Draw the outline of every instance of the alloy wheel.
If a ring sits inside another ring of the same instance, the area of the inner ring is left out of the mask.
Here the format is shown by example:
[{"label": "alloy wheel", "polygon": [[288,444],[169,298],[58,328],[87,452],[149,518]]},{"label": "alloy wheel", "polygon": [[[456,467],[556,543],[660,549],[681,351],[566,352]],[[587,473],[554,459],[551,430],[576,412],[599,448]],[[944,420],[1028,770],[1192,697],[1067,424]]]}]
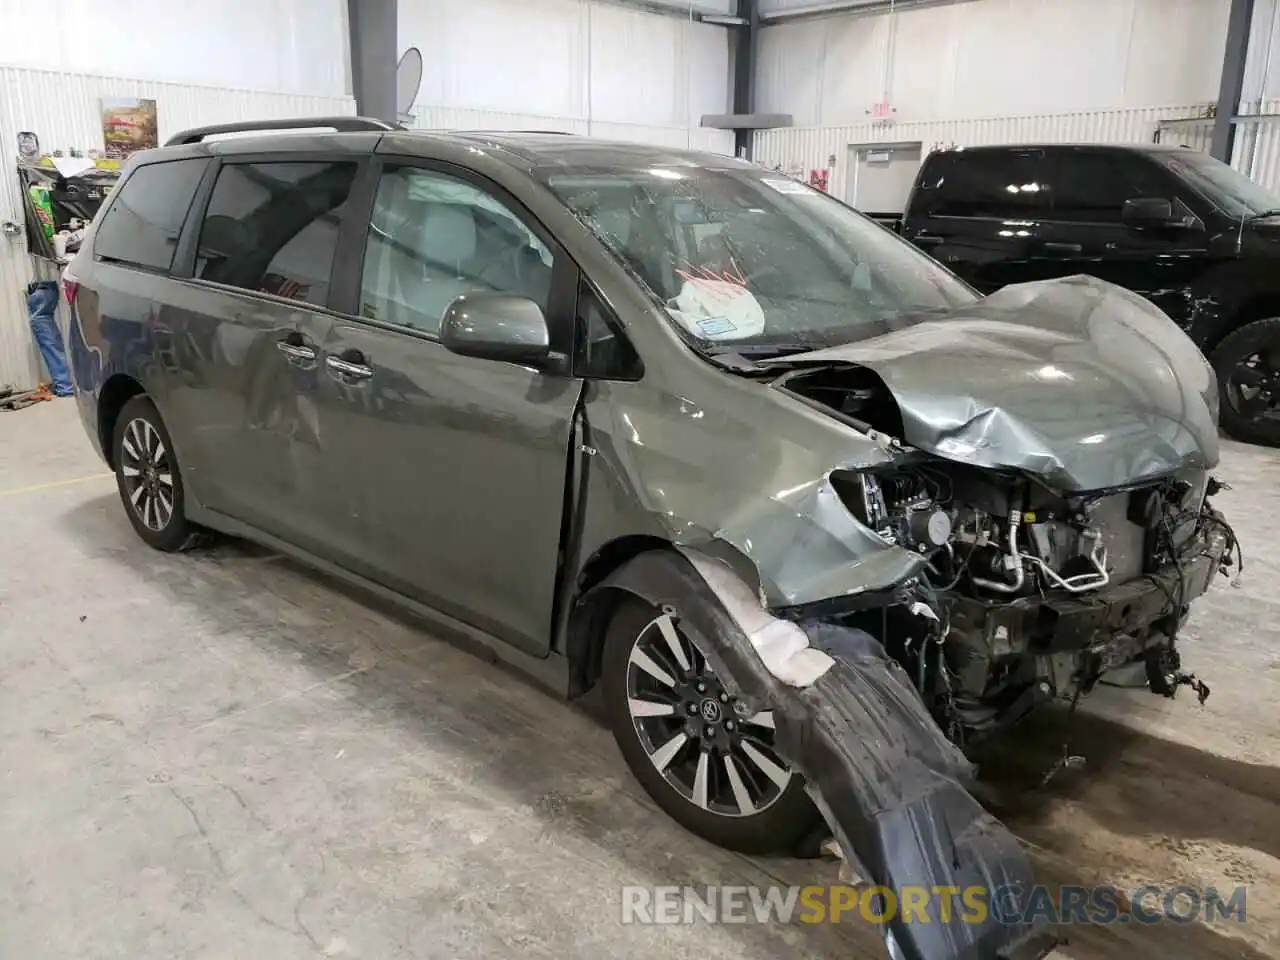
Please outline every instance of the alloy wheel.
[{"label": "alloy wheel", "polygon": [[1232,369],[1226,387],[1227,399],[1235,411],[1244,419],[1253,421],[1260,420],[1275,412],[1280,403],[1280,364],[1270,352],[1262,351],[1241,358]]},{"label": "alloy wheel", "polygon": [[771,711],[744,717],[745,707],[729,694],[696,645],[680,629],[673,611],[664,610],[642,629],[632,644],[627,669],[628,707],[637,735],[652,764],[675,790],[696,807],[725,817],[746,817],[762,813],[780,798],[794,776],[774,748],[775,730]]},{"label": "alloy wheel", "polygon": [[123,433],[121,443],[121,470],[130,504],[136,515],[148,529],[158,532],[163,531],[169,524],[173,516],[175,500],[174,480],[168,452],[156,428],[147,419],[135,418],[129,422]]}]

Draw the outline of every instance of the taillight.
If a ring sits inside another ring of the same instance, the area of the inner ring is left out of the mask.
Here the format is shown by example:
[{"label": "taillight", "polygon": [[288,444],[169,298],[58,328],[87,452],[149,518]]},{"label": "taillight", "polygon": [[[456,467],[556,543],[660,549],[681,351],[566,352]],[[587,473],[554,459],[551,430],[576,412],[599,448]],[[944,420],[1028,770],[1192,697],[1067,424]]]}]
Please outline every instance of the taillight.
[{"label": "taillight", "polygon": [[73,277],[68,273],[64,272],[62,280],[63,289],[68,303],[74,306],[77,294],[80,288],[80,282]]}]

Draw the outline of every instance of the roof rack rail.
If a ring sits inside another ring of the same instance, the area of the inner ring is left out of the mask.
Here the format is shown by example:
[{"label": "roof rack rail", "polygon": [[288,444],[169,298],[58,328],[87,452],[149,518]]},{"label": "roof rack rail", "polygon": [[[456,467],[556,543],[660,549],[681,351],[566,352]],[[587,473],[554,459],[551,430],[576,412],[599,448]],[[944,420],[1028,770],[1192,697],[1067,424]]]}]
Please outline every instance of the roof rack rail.
[{"label": "roof rack rail", "polygon": [[340,132],[367,131],[388,131],[399,129],[395,125],[373,118],[353,116],[336,116],[332,117],[315,117],[269,120],[245,121],[197,127],[182,131],[167,140],[164,146],[172,146],[198,143],[211,136],[245,132],[308,129],[330,129]]}]

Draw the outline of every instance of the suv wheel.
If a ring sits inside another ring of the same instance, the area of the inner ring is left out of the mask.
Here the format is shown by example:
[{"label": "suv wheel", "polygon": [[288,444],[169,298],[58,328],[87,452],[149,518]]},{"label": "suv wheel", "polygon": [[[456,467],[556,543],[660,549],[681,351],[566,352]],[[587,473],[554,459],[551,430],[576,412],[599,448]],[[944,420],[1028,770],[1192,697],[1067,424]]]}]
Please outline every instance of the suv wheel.
[{"label": "suv wheel", "polygon": [[723,847],[755,854],[793,854],[820,825],[820,816],[805,792],[802,780],[776,751],[771,713],[746,717],[671,613],[630,597],[621,603],[610,623],[606,637],[602,673],[603,693],[615,738],[635,777],[659,806],[687,829]]},{"label": "suv wheel", "polygon": [[183,485],[171,439],[155,406],[144,394],[129,399],[120,412],[113,431],[112,450],[118,489],[127,514],[138,535],[152,547],[166,551],[179,551],[195,543],[197,532],[184,515]]},{"label": "suv wheel", "polygon": [[1220,421],[1223,430],[1235,439],[1270,446],[1280,446],[1280,317],[1251,322],[1225,337],[1211,354],[1211,362],[1217,374],[1220,390]]}]

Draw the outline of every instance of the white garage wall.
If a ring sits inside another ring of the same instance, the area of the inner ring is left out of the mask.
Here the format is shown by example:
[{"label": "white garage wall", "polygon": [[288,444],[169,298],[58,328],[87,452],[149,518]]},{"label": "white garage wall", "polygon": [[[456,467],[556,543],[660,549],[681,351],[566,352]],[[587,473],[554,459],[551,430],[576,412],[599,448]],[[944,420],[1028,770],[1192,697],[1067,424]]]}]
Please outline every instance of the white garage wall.
[{"label": "white garage wall", "polygon": [[[401,47],[418,46],[424,54],[424,76],[416,113],[418,126],[434,128],[508,128],[549,129],[732,152],[732,135],[698,128],[702,114],[726,112],[730,103],[728,41],[724,27],[698,23],[690,18],[654,14],[609,3],[586,0],[399,0]],[[695,0],[695,10],[727,9],[727,0]]]},{"label": "white garage wall", "polygon": [[1229,0],[976,0],[972,2],[905,10],[894,15],[837,15],[768,27],[761,32],[760,111],[791,113],[799,127],[860,123],[884,94],[897,109],[897,120],[915,122],[1134,108],[1216,100],[1224,50]]},{"label": "white garage wall", "polygon": [[343,96],[348,90],[345,0],[144,0],[0,0],[0,64],[108,76],[285,92],[315,96]]},{"label": "white garage wall", "polygon": [[1280,0],[1255,0],[1255,11],[1243,95],[1244,101],[1253,101],[1280,98]]}]

